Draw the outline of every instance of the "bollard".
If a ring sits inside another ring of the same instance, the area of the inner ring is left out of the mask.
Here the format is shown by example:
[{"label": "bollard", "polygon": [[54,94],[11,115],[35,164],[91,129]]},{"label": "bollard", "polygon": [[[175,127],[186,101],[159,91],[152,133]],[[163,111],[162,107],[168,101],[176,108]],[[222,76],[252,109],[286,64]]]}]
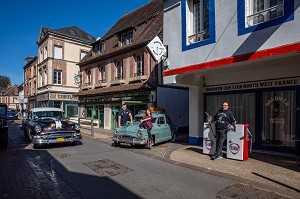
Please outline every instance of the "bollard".
[{"label": "bollard", "polygon": [[93,118],[91,121],[91,137],[94,137],[94,131]]}]

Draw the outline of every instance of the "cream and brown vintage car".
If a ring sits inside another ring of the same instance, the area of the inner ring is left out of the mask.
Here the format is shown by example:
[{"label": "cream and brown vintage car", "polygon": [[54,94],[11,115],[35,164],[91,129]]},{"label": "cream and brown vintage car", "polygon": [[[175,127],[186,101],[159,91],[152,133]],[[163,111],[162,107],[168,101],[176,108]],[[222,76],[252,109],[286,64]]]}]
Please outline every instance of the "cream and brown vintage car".
[{"label": "cream and brown vintage car", "polygon": [[35,108],[30,110],[26,118],[22,122],[22,127],[24,132],[24,136],[29,139],[30,139],[32,143],[34,148],[38,148],[44,145],[48,145],[54,143],[65,143],[67,142],[73,144],[71,145],[76,145],[82,138],[80,131],[80,125],[77,123],[72,123],[64,116],[64,112],[62,109],[49,107],[43,107],[39,108]]}]

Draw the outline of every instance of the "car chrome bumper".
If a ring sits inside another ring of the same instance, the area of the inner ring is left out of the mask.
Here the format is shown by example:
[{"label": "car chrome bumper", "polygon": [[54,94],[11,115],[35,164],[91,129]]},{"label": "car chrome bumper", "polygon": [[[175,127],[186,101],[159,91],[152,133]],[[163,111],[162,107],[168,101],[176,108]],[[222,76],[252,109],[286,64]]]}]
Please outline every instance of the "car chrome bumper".
[{"label": "car chrome bumper", "polygon": [[147,141],[136,138],[123,138],[113,137],[113,139],[112,139],[114,142],[126,144],[139,145],[146,145],[147,143]]},{"label": "car chrome bumper", "polygon": [[82,135],[79,133],[69,132],[71,133],[65,133],[61,135],[57,134],[54,133],[56,132],[52,132],[52,133],[40,135],[37,135],[33,136],[33,140],[32,141],[33,144],[46,144],[59,143],[74,142],[78,141],[82,139]]}]

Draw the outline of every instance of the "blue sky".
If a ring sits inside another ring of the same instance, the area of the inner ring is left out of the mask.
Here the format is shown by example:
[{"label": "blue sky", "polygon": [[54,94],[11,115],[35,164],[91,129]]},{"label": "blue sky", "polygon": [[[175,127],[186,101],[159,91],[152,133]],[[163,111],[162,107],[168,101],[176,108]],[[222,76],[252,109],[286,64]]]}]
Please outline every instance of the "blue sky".
[{"label": "blue sky", "polygon": [[31,0],[6,0],[1,2],[0,11],[0,23],[1,27],[0,36],[0,75],[4,75],[9,77],[12,84],[20,85],[23,81],[23,68],[25,64],[23,59],[29,56],[33,56],[37,55],[38,47],[36,43],[41,26],[56,29],[75,25],[95,37],[101,37],[125,14],[125,10],[131,12],[152,0],[91,0],[87,1],[69,0],[53,0],[49,1]]}]

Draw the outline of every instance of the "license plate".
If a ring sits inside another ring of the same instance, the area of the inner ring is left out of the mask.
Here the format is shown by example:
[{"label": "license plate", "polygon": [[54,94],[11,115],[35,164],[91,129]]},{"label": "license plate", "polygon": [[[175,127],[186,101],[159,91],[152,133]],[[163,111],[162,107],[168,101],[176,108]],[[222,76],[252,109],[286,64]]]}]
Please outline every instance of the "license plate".
[{"label": "license plate", "polygon": [[64,142],[64,138],[56,138],[56,141],[59,142]]}]

